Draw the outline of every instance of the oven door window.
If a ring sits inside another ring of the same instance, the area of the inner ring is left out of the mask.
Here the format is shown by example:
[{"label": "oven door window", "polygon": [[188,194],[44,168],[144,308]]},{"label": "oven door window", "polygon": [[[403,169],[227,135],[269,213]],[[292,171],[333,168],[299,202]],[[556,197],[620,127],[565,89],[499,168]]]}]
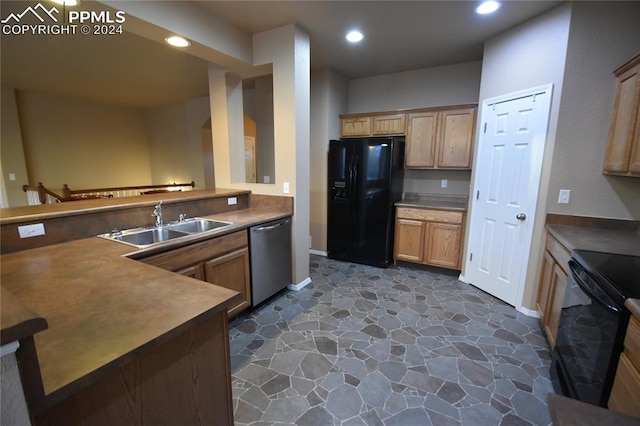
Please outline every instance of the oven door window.
[{"label": "oven door window", "polygon": [[616,347],[616,337],[620,331],[623,312],[613,301],[580,266],[570,261],[571,274],[568,281],[562,308],[557,340],[557,349],[565,367],[569,384],[579,400],[598,405],[606,404],[613,378],[611,372],[613,363],[617,362],[620,349]]}]

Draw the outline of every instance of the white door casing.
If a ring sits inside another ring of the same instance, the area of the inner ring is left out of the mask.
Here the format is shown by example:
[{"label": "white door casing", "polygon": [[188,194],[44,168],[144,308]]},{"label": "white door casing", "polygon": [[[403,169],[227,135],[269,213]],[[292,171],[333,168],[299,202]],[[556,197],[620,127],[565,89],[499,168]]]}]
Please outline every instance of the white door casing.
[{"label": "white door casing", "polygon": [[526,272],[530,251],[535,214],[551,103],[552,84],[485,100],[482,104],[478,150],[474,171],[474,189],[471,202],[470,232],[463,281],[471,284],[518,308],[521,307]]}]

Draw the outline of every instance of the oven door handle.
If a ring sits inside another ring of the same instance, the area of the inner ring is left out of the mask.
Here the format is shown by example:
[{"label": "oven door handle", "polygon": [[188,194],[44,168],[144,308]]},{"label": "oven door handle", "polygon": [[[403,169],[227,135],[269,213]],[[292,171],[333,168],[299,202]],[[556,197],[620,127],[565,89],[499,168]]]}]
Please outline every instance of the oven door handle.
[{"label": "oven door handle", "polygon": [[606,309],[620,315],[621,309],[601,288],[594,286],[590,286],[582,280],[578,273],[578,270],[586,271],[573,260],[569,260],[568,264],[572,275],[576,283],[582,291],[584,291],[590,299],[594,300]]}]

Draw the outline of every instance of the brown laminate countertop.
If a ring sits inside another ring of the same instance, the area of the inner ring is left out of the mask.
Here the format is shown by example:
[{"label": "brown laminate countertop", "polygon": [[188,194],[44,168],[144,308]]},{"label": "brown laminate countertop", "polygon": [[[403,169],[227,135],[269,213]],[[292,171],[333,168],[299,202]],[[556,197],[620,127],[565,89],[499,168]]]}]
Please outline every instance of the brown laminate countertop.
[{"label": "brown laminate countertop", "polygon": [[[154,267],[134,260],[161,250],[168,250],[185,243],[164,244],[159,248],[140,251],[131,246],[95,237],[17,252],[0,256],[3,299],[6,291],[27,309],[46,319],[49,328],[34,335],[41,372],[46,405],[53,404],[124,364],[142,352],[163,343],[199,322],[219,312],[240,297],[237,292]],[[232,226],[214,232],[210,237],[241,231],[249,226],[292,215],[287,209],[250,208],[206,217],[235,222]],[[187,239],[192,242],[208,238],[201,236]]]},{"label": "brown laminate countertop", "polygon": [[[640,256],[640,230],[628,229],[618,229],[602,228],[586,226],[579,226],[560,224],[547,224],[546,228],[548,232],[570,251],[576,249],[605,252],[610,253]],[[640,318],[640,300],[636,299],[627,299],[625,305],[636,317]]]},{"label": "brown laminate countertop", "polygon": [[437,194],[429,194],[405,193],[403,199],[395,203],[396,207],[425,208],[441,210],[464,211],[466,212],[468,207],[468,196]]},{"label": "brown laminate countertop", "polygon": [[545,227],[556,239],[570,251],[576,249],[605,252],[609,253],[633,255],[640,256],[640,231],[616,229],[610,229],[567,225],[555,224],[549,224]]}]

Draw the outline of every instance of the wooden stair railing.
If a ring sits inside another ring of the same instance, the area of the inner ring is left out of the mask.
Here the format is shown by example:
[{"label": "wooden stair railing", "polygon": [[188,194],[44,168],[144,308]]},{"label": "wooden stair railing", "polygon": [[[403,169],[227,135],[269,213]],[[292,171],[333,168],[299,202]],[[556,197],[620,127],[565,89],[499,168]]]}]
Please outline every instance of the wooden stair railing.
[{"label": "wooden stair railing", "polygon": [[38,187],[33,187],[27,184],[22,187],[23,190],[26,194],[30,191],[37,192],[40,204],[48,204],[57,202],[61,202],[63,197],[46,188],[40,181],[37,186]]},{"label": "wooden stair railing", "polygon": [[66,183],[63,187],[63,198],[66,199],[77,197],[89,198],[90,197],[122,197],[140,195],[163,192],[189,190],[195,186],[194,180],[189,183],[177,183],[154,185],[128,186],[124,187],[99,188],[71,190]]}]

